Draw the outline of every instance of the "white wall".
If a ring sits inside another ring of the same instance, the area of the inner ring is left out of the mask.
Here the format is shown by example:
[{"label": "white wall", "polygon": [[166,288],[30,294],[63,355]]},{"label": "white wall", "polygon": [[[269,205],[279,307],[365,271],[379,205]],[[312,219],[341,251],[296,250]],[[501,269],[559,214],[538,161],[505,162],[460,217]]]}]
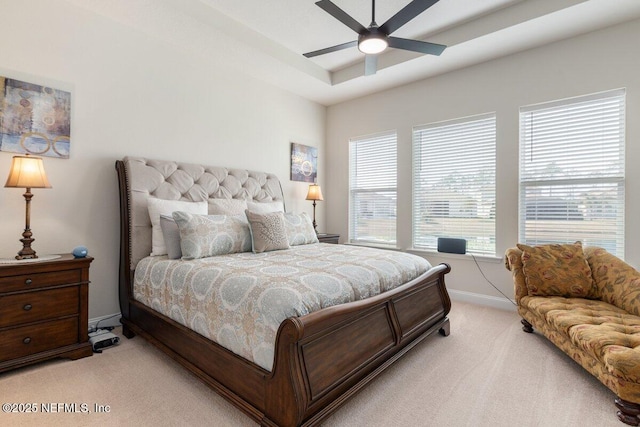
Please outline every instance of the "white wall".
[{"label": "white wall", "polygon": [[[398,246],[402,249],[411,248],[411,131],[413,126],[490,112],[497,112],[497,258],[518,241],[518,110],[520,106],[626,87],[627,91],[627,115],[626,152],[627,158],[625,259],[634,265],[640,267],[640,224],[637,220],[640,215],[640,136],[640,58],[637,54],[640,37],[640,20],[631,22],[556,43],[394,89],[329,107],[327,121],[327,193],[333,195],[327,215],[327,228],[346,237],[348,233],[348,143],[350,137],[396,129],[398,134]],[[449,289],[495,297],[501,297],[481,276],[475,263],[468,256],[442,255],[435,253],[422,253],[432,263],[446,262],[452,264],[452,273],[446,278]],[[487,277],[507,295],[513,294],[510,274],[499,259],[482,259],[479,264]]]},{"label": "white wall", "polygon": [[[212,57],[184,51],[123,25],[99,16],[60,0],[0,1],[0,75],[72,91],[71,157],[66,160],[45,157],[45,167],[53,189],[33,189],[31,224],[35,239],[33,247],[40,254],[70,252],[73,247],[84,243],[92,256],[89,317],[94,318],[118,312],[117,289],[119,237],[119,206],[114,162],[126,155],[141,156],[267,171],[277,174],[282,181],[288,210],[311,212],[311,204],[305,200],[307,184],[289,181],[290,141],[319,147],[319,181],[322,185],[326,108],[242,75],[226,67],[224,57]],[[1,189],[0,194],[0,257],[13,257],[21,247],[20,239],[24,226],[24,201],[21,189]],[[7,176],[13,153],[0,152],[0,178]],[[324,224],[324,206],[318,205],[318,223]]]},{"label": "white wall", "polygon": [[[396,128],[399,138],[399,224],[399,246],[407,250],[411,244],[411,126],[493,111],[497,112],[498,142],[497,256],[517,241],[518,106],[623,87],[627,87],[627,201],[626,260],[640,266],[639,216],[640,158],[640,58],[636,53],[640,33],[639,20],[330,107],[327,112],[324,107],[242,75],[225,65],[225,59],[182,49],[140,31],[99,16],[61,0],[0,0],[0,75],[72,91],[72,131],[71,157],[67,160],[45,158],[45,166],[53,188],[34,191],[31,225],[35,236],[34,248],[41,254],[67,252],[79,244],[86,244],[95,260],[91,267],[90,318],[119,312],[117,300],[119,225],[115,160],[127,155],[134,155],[271,171],[282,179],[288,209],[312,211],[305,199],[307,185],[289,181],[289,143],[293,141],[319,147],[319,178],[325,197],[317,212],[320,230],[348,235],[348,138]],[[12,257],[21,247],[19,240],[24,226],[24,200],[20,189],[0,190],[0,257]],[[449,262],[454,268],[447,280],[450,289],[491,296],[500,296],[480,276],[474,263],[465,256],[443,256],[431,253],[425,255],[432,263]],[[486,276],[511,296],[511,278],[498,259],[479,261]],[[13,153],[0,152],[0,180],[7,174]]]}]

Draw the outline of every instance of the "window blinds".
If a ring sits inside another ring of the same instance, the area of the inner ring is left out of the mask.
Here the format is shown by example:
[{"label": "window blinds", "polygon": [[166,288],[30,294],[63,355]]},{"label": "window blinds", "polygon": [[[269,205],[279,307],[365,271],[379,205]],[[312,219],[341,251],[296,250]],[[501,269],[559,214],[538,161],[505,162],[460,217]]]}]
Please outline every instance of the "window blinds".
[{"label": "window blinds", "polygon": [[495,255],[495,223],[496,119],[494,113],[427,125],[413,129],[413,247],[418,248],[436,250],[438,237],[463,238],[467,240],[467,252],[478,254]]},{"label": "window blinds", "polygon": [[379,134],[350,140],[350,203],[349,207],[350,227],[350,241],[355,242],[385,244],[396,245],[397,176],[397,136],[395,131]]},{"label": "window blinds", "polygon": [[520,108],[520,176],[519,225],[520,241],[530,244],[561,243],[580,241],[585,245],[602,246],[617,256],[624,257],[624,215],[625,175],[624,156],[625,134],[625,93],[623,89],[583,97]]}]

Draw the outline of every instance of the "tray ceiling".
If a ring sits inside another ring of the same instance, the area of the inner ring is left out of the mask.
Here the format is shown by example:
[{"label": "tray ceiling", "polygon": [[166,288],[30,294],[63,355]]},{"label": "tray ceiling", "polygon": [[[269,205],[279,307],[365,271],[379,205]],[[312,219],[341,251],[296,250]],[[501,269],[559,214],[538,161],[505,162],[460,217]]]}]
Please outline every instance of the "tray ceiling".
[{"label": "tray ceiling", "polygon": [[[448,45],[440,57],[389,49],[379,56],[377,74],[364,77],[364,55],[354,48],[312,58],[302,57],[303,53],[354,40],[358,35],[315,5],[315,0],[109,0],[66,0],[72,3],[203,56],[223,62],[220,67],[228,67],[325,105],[329,105],[539,46],[627,21],[640,18],[640,0],[441,0],[397,31],[394,36],[428,41]],[[331,0],[366,27],[371,22],[371,0]],[[408,4],[411,0],[377,0],[376,5],[376,21],[380,24]]]}]

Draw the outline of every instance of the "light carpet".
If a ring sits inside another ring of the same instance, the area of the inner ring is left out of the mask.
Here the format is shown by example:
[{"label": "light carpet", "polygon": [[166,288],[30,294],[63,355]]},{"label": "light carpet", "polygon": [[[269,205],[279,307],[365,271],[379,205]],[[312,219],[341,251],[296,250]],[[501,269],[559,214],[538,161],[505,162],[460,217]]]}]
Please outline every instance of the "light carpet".
[{"label": "light carpet", "polygon": [[[324,422],[325,426],[569,426],[622,426],[615,416],[614,394],[539,334],[522,333],[517,313],[455,301],[450,314],[451,336],[434,335],[425,340],[348,402]],[[140,337],[129,340],[124,337],[118,346],[76,361],[56,360],[0,374],[0,403],[34,403],[39,411],[43,403],[76,404],[79,411],[85,403],[90,413],[0,413],[0,426],[77,426],[92,425],[115,426],[256,426],[254,422],[203,384],[194,376]],[[95,404],[109,407],[109,412],[95,413]]]}]

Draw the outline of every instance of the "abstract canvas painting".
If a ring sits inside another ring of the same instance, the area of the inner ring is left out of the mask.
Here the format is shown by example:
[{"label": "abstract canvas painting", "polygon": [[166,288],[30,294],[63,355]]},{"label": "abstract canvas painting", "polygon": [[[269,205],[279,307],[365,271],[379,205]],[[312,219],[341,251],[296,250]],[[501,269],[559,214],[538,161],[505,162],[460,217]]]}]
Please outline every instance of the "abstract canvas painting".
[{"label": "abstract canvas painting", "polygon": [[314,183],[317,178],[317,148],[295,143],[291,143],[291,180]]},{"label": "abstract canvas painting", "polygon": [[70,148],[71,93],[61,90],[0,76],[0,151],[30,154],[62,158],[69,158]]}]

